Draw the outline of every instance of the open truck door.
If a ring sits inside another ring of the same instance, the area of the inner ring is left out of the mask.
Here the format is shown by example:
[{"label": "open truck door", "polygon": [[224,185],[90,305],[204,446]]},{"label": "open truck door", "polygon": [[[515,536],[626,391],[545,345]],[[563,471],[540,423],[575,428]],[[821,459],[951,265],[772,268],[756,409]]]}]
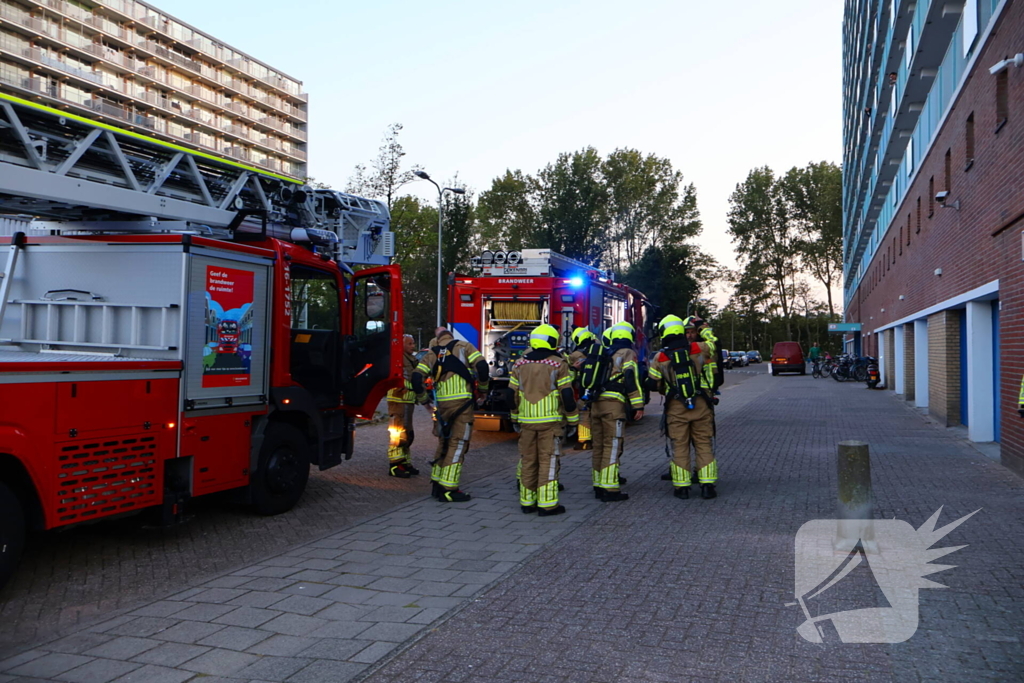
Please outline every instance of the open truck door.
[{"label": "open truck door", "polygon": [[350,415],[370,419],[388,389],[404,386],[403,363],[403,299],[399,265],[390,265],[356,272],[349,282],[346,303],[345,337],[341,352],[341,386],[345,411]]}]

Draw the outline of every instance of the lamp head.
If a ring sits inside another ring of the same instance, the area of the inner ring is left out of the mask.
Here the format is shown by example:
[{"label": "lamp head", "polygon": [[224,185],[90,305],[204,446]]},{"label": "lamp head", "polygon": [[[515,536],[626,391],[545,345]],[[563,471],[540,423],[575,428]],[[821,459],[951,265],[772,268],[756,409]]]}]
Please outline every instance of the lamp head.
[{"label": "lamp head", "polygon": [[420,170],[414,170],[413,173],[416,176],[426,180],[430,180],[430,176],[424,171]]},{"label": "lamp head", "polygon": [[464,195],[466,191],[464,188],[444,188],[449,191],[450,191],[455,194]]}]

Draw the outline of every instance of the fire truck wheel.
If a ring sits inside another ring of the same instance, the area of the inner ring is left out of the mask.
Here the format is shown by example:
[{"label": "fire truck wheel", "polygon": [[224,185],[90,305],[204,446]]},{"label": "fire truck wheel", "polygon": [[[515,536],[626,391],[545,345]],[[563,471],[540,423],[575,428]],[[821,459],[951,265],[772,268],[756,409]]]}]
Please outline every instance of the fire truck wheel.
[{"label": "fire truck wheel", "polygon": [[250,484],[253,502],[258,514],[275,515],[288,511],[295,505],[303,493],[309,477],[310,462],[308,442],[297,428],[286,424],[272,424],[267,428],[256,471]]},{"label": "fire truck wheel", "polygon": [[16,495],[4,484],[0,482],[0,588],[2,588],[13,573],[21,554],[25,539],[25,527],[24,516],[21,504]]}]

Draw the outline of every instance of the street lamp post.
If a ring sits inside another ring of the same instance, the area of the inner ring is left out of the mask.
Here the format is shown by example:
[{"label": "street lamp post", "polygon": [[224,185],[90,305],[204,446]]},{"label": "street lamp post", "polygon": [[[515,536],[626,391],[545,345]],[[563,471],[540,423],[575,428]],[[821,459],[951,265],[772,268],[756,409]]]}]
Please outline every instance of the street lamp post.
[{"label": "street lamp post", "polygon": [[443,277],[442,268],[442,236],[443,214],[443,193],[446,191],[461,195],[465,194],[465,189],[448,187],[442,188],[434,181],[430,177],[425,171],[419,170],[414,170],[414,175],[430,182],[437,188],[439,199],[438,214],[439,212],[438,229],[437,275],[437,326],[441,327],[442,317],[441,305],[442,299],[442,281]]}]

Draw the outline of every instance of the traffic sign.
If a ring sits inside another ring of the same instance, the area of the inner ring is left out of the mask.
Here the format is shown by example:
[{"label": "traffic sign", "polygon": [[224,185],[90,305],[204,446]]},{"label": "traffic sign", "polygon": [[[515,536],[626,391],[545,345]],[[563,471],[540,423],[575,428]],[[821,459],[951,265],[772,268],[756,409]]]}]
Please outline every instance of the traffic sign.
[{"label": "traffic sign", "polygon": [[833,333],[861,332],[861,323],[828,323],[828,332]]}]

